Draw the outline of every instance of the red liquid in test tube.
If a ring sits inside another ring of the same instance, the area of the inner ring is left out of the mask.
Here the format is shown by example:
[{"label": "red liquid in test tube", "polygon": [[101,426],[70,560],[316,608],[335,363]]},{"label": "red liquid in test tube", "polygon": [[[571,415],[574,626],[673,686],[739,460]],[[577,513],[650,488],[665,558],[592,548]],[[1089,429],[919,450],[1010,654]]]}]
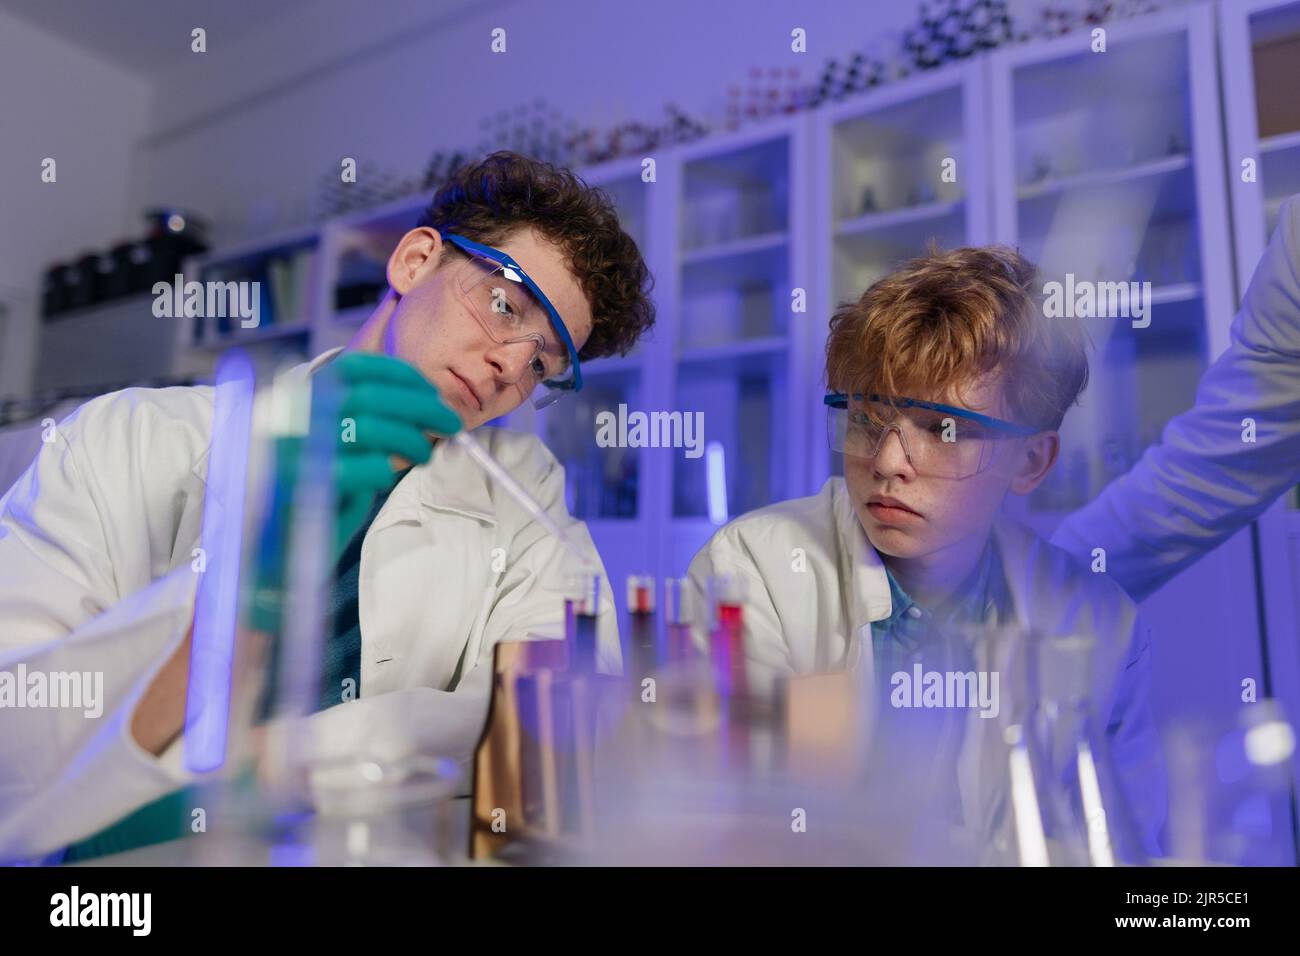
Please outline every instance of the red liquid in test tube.
[{"label": "red liquid in test tube", "polygon": [[628,602],[630,621],[630,645],[625,661],[625,673],[637,683],[655,671],[658,663],[654,618],[654,579],[646,575],[633,575],[628,577]]},{"label": "red liquid in test tube", "polygon": [[720,604],[716,606],[716,624],[711,636],[711,654],[719,691],[725,695],[743,694],[747,692],[747,684],[745,672],[743,616],[743,609],[740,605]]},{"label": "red liquid in test tube", "polygon": [[743,611],[744,591],[744,580],[733,575],[715,575],[709,579],[708,586],[711,608],[710,656],[714,670],[714,676],[719,692],[726,696],[743,695],[748,690],[745,672]]}]

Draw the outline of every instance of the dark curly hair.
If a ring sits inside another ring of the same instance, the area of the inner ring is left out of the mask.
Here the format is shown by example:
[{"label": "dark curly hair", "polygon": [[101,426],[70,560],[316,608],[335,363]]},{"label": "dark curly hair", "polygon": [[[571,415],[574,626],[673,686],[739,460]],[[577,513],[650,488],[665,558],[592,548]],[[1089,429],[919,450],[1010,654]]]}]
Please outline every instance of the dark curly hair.
[{"label": "dark curly hair", "polygon": [[869,287],[857,301],[841,304],[832,316],[826,348],[826,374],[829,387],[837,391],[920,397],[960,402],[959,390],[990,372],[999,376],[1010,412],[1025,424],[1046,430],[1057,430],[1088,381],[1087,334],[1082,324],[1066,319],[1044,319],[1037,268],[1014,249],[1006,246],[965,247],[943,252],[932,243],[926,254],[907,262]]},{"label": "dark curly hair", "polygon": [[532,226],[545,238],[559,246],[590,304],[594,329],[578,355],[585,360],[614,354],[625,355],[655,322],[655,307],[649,295],[654,282],[634,240],[621,228],[613,202],[603,190],[588,185],[570,171],[513,152],[500,151],[460,168],[438,189],[417,225],[459,234],[488,245],[498,244],[518,228]]}]

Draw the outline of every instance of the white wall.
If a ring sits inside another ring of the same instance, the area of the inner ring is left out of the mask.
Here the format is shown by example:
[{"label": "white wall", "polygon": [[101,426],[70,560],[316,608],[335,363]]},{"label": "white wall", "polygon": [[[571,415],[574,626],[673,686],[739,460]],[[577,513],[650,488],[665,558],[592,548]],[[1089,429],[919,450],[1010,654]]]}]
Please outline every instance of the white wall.
[{"label": "white wall", "polygon": [[[135,148],[147,125],[151,95],[148,83],[0,10],[0,209],[4,220],[0,233],[0,300],[12,303],[6,329],[0,329],[0,395],[22,392],[27,387],[35,344],[40,274],[51,259],[65,259],[78,250],[98,248],[140,230],[136,206],[132,201],[132,177],[140,174]],[[41,182],[41,163],[46,156],[57,160],[57,182]]]},{"label": "white wall", "polygon": [[[364,5],[345,0],[325,0],[290,10],[243,43],[227,47],[210,36],[208,53],[193,56],[158,81],[154,133],[148,146],[149,198],[189,205],[212,216],[216,241],[229,242],[306,219],[321,176],[346,156],[417,176],[435,147],[474,147],[480,138],[479,117],[540,97],[574,119],[603,129],[625,119],[658,120],[667,101],[675,101],[691,113],[723,112],[728,84],[747,85],[749,67],[799,65],[804,79],[819,76],[824,60],[896,36],[916,18],[917,1],[796,4],[783,0],[656,0],[652,3],[579,0],[450,2],[431,5],[425,0],[385,0]],[[797,26],[808,30],[808,54],[790,52],[790,31]],[[506,28],[507,53],[489,52],[490,30]]]}]

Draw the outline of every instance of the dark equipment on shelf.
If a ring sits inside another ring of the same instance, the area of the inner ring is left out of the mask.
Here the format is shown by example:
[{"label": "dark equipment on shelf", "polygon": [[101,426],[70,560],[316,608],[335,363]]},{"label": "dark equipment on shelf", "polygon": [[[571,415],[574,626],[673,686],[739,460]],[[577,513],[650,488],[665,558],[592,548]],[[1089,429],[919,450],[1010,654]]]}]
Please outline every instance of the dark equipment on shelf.
[{"label": "dark equipment on shelf", "polygon": [[207,249],[206,224],[193,215],[174,208],[162,207],[148,210],[144,216],[148,229],[146,235],[139,240],[121,240],[108,251],[82,253],[72,264],[52,263],[44,273],[42,285],[42,316],[46,322],[75,310],[150,291],[156,282],[171,282],[180,271],[184,259]]}]

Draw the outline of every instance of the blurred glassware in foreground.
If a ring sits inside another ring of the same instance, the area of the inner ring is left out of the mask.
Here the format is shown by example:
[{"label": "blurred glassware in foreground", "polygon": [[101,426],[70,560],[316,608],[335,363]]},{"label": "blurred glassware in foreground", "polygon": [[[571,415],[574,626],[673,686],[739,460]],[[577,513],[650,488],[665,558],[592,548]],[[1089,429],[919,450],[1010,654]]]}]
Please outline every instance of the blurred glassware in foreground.
[{"label": "blurred glassware in foreground", "polygon": [[452,845],[456,828],[451,815],[460,808],[450,802],[460,783],[459,765],[455,761],[419,755],[400,760],[356,758],[313,766],[310,781],[311,797],[316,813],[307,818],[303,834],[272,850],[272,864],[298,862],[292,858],[304,844],[310,848],[309,865],[439,866],[459,857],[462,848]]},{"label": "blurred glassware in foreground", "polygon": [[1291,782],[1294,777],[1295,731],[1278,700],[1265,699],[1243,705],[1230,725],[1201,715],[1174,723],[1167,733],[1171,783],[1170,836],[1172,854],[1178,861],[1255,866],[1293,866],[1297,863],[1291,833]]},{"label": "blurred glassware in foreground", "polygon": [[1148,862],[1137,823],[1113,758],[1104,722],[1097,716],[1093,698],[1096,645],[1094,638],[1077,635],[1049,636],[1014,626],[966,630],[976,669],[1000,674],[999,712],[994,720],[968,720],[968,729],[981,739],[964,740],[960,773],[967,826],[983,865],[1084,866],[1144,865]]}]

